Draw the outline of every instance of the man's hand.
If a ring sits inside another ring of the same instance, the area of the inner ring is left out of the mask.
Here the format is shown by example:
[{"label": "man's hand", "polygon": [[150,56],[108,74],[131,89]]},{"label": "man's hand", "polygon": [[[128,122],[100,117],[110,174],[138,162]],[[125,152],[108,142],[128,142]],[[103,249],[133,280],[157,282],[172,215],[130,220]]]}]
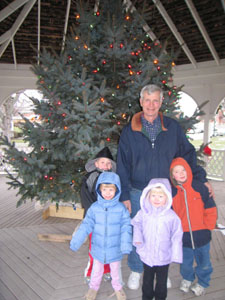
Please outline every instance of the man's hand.
[{"label": "man's hand", "polygon": [[206,182],[204,183],[206,187],[207,187],[209,191],[210,197],[214,197],[212,198],[215,199],[215,195],[212,185],[208,182]]},{"label": "man's hand", "polygon": [[123,203],[128,210],[131,215],[132,210],[131,209],[131,204],[130,200],[127,200],[123,201]]}]

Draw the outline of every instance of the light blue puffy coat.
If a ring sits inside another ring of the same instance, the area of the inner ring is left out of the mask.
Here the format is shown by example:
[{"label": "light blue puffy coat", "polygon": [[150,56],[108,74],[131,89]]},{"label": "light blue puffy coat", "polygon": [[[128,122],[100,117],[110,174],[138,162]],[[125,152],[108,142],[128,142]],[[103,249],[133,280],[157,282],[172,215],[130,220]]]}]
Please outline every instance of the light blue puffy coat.
[{"label": "light blue puffy coat", "polygon": [[[183,233],[180,219],[171,208],[172,203],[171,188],[168,179],[162,178],[152,179],[142,193],[140,200],[141,208],[131,222],[134,228],[133,231],[133,243],[142,261],[149,266],[160,266],[170,264],[171,262],[182,263],[182,239]],[[148,201],[146,196],[151,189],[160,186],[166,194],[168,200],[165,206],[156,208]],[[141,245],[137,245],[136,242],[141,242]]]},{"label": "light blue puffy coat", "polygon": [[[74,234],[70,243],[70,250],[77,251],[83,243],[88,235],[92,232],[91,249],[91,254],[95,260],[96,259],[102,263],[110,263],[116,261],[121,261],[123,254],[129,254],[132,249],[132,228],[129,213],[123,204],[119,200],[121,192],[121,186],[119,176],[112,172],[103,172],[99,177],[96,185],[97,201],[91,205],[83,221],[78,229]],[[117,189],[115,197],[111,200],[105,200],[101,195],[99,189],[100,183],[112,183],[116,185]]]}]

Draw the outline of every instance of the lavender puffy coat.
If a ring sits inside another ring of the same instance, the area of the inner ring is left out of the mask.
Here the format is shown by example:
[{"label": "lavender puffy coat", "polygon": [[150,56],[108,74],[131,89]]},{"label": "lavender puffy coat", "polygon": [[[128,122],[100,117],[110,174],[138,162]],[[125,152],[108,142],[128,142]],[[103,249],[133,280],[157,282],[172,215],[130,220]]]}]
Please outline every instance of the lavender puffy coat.
[{"label": "lavender puffy coat", "polygon": [[[152,179],[144,190],[141,196],[140,201],[141,208],[132,220],[133,230],[133,244],[136,248],[142,262],[150,266],[160,266],[170,264],[171,262],[182,263],[182,239],[183,233],[180,219],[171,208],[172,203],[171,188],[168,179],[162,178]],[[153,207],[150,202],[146,200],[146,196],[151,188],[160,186],[165,192],[168,198],[167,204],[165,206],[157,208]],[[136,242],[141,242],[141,245],[137,245]]]}]

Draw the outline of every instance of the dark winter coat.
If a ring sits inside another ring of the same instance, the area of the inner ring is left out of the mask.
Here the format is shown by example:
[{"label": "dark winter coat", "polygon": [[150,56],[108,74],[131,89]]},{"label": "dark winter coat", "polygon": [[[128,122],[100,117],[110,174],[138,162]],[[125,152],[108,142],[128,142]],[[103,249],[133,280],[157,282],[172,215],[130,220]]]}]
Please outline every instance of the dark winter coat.
[{"label": "dark winter coat", "polygon": [[99,175],[104,171],[97,168],[96,169],[95,162],[100,158],[107,158],[111,160],[112,166],[112,171],[116,173],[116,164],[113,159],[112,155],[108,147],[106,147],[97,153],[97,154],[94,159],[89,160],[86,164],[85,167],[87,174],[83,177],[82,181],[80,194],[82,207],[84,208],[85,214],[90,206],[97,200],[97,196],[95,188],[96,188],[96,185]]},{"label": "dark winter coat", "polygon": [[197,248],[205,245],[210,242],[211,238],[211,230],[215,228],[217,217],[217,211],[215,203],[212,197],[209,196],[209,192],[207,187],[202,183],[196,180],[193,180],[193,177],[191,169],[187,162],[182,158],[177,158],[172,161],[171,167],[171,172],[174,167],[178,165],[182,165],[185,169],[187,173],[187,181],[181,185],[180,185],[173,179],[171,174],[171,180],[173,184],[173,204],[172,206],[174,210],[180,218],[181,220],[184,233],[183,238],[183,246],[193,248]]},{"label": "dark winter coat", "polygon": [[171,161],[177,157],[182,157],[186,159],[192,168],[194,176],[203,182],[207,181],[204,169],[197,165],[195,149],[191,143],[188,140],[178,122],[168,117],[163,116],[160,112],[160,114],[162,129],[157,136],[153,145],[149,138],[149,137],[145,135],[142,128],[141,117],[142,111],[133,116],[131,123],[125,126],[122,132],[119,143],[117,159],[117,172],[120,177],[122,189],[121,201],[130,200],[130,191],[132,187],[141,190],[145,187],[152,178],[170,178],[169,173]]},{"label": "dark winter coat", "polygon": [[[119,200],[121,192],[120,180],[118,175],[112,172],[103,172],[99,177],[96,185],[97,201],[91,205],[82,223],[78,229],[74,234],[70,243],[70,247],[73,251],[77,251],[83,243],[88,235],[92,232],[91,247],[91,254],[95,260],[96,259],[102,263],[110,263],[116,261],[121,261],[123,254],[129,254],[132,249],[132,228],[129,213],[123,204]],[[105,200],[100,194],[99,187],[101,183],[112,183],[116,185],[117,189],[115,197],[111,200]]]}]

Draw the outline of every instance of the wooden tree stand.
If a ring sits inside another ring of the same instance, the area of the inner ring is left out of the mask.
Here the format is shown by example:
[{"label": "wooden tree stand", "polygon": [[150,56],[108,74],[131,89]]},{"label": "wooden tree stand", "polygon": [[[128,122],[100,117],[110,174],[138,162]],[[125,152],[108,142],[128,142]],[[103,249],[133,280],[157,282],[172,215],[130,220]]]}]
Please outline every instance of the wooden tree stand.
[{"label": "wooden tree stand", "polygon": [[[49,217],[54,217],[65,218],[82,220],[84,216],[84,209],[82,208],[76,208],[76,210],[71,206],[60,206],[57,210],[55,204],[51,204],[47,209],[43,211],[42,215],[43,219],[47,219]],[[38,234],[38,239],[42,241],[59,242],[66,242],[71,240],[72,239],[72,235],[54,234]],[[80,223],[76,226],[78,227]]]},{"label": "wooden tree stand", "polygon": [[62,218],[77,219],[82,220],[84,216],[84,209],[82,208],[76,208],[76,210],[71,206],[59,206],[59,207],[57,210],[55,204],[51,204],[53,205],[49,205],[49,207],[45,210],[44,210],[42,215],[43,219],[47,219],[49,217],[57,217]]}]

